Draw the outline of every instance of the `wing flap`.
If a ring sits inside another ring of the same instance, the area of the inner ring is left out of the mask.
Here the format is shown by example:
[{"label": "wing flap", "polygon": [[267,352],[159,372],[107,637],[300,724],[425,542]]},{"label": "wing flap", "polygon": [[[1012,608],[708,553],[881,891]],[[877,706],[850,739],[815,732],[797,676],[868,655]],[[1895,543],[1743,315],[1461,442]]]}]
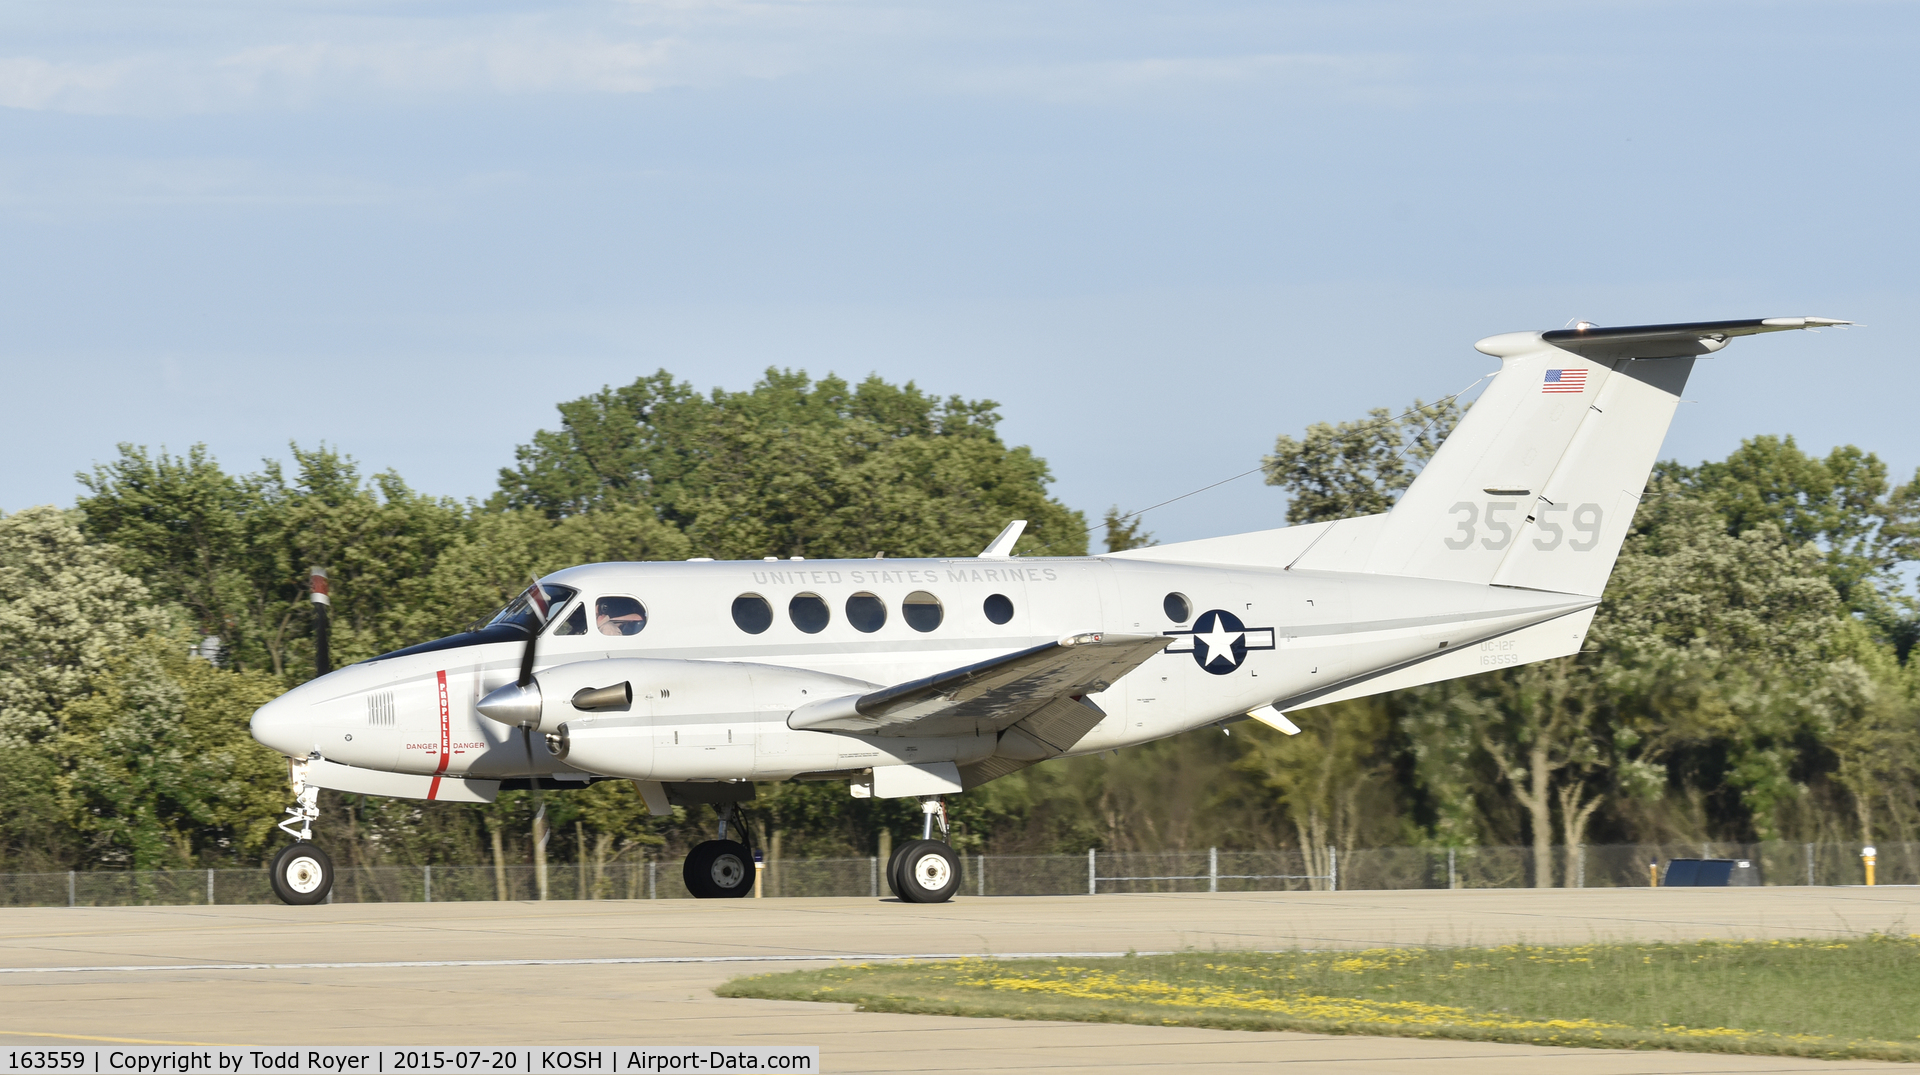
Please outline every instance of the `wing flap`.
[{"label": "wing flap", "polygon": [[879,690],[852,700],[836,700],[797,711],[787,722],[794,729],[836,731],[893,736],[959,736],[1002,731],[1054,701],[1102,691],[1173,641],[1169,636],[1140,636],[1091,633],[1081,634]]}]

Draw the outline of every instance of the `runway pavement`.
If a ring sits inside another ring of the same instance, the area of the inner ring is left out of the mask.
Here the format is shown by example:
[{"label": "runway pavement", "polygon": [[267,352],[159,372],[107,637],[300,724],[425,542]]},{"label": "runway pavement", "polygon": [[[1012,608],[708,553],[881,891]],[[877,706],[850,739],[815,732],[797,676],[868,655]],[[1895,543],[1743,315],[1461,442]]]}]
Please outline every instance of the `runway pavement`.
[{"label": "runway pavement", "polygon": [[1109,952],[1545,941],[1843,936],[1877,930],[1920,931],[1920,889],[1502,890],[974,898],[931,907],[862,899],[110,908],[0,909],[0,1043],[133,1041],[238,1044],[665,1044],[816,1045],[831,1072],[1112,1071],[1172,1072],[1305,1071],[1444,1073],[1834,1072],[1898,1066],[1691,1054],[1560,1049],[1453,1042],[857,1013],[848,1006],[718,999],[710,989],[733,976],[868,956]]}]

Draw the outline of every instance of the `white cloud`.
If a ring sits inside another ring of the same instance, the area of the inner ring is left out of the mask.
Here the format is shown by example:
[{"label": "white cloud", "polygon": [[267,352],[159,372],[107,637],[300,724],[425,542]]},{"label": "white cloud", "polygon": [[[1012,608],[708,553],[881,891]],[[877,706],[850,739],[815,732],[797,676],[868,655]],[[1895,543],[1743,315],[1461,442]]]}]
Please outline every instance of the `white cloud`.
[{"label": "white cloud", "polygon": [[1061,103],[1092,103],[1193,90],[1213,90],[1238,87],[1274,87],[1315,94],[1331,92],[1350,97],[1412,99],[1409,84],[1412,64],[1407,58],[1388,54],[1265,54],[1246,55],[1146,57],[1003,68],[963,74],[957,81],[959,87],[977,92],[1037,98]]},{"label": "white cloud", "polygon": [[385,16],[364,7],[300,21],[257,8],[238,15],[221,8],[214,18],[182,21],[198,33],[150,23],[121,28],[110,42],[88,42],[84,33],[49,33],[47,48],[0,58],[0,108],[130,114],[236,111],[328,100],[467,93],[643,93],[666,87],[713,85],[736,80],[778,77],[800,67],[805,23],[813,17],[807,5],[759,8],[728,3],[595,4],[530,12],[461,12],[447,17]]},{"label": "white cloud", "polygon": [[103,104],[114,97],[129,81],[139,63],[130,59],[90,63],[57,61],[28,56],[24,57],[0,57],[0,107],[33,110],[104,111]]},{"label": "white cloud", "polygon": [[[1278,91],[1308,98],[1333,94],[1383,103],[1411,99],[1421,78],[1408,56],[1386,52],[1265,51],[1253,43],[1283,36],[1251,12],[1239,37],[1189,31],[1185,13],[1150,3],[1140,12],[1122,4],[1112,19],[1093,28],[1061,25],[1073,12],[992,0],[958,6],[909,0],[508,0],[425,5],[355,0],[318,0],[302,6],[255,5],[231,0],[172,0],[147,8],[132,0],[75,0],[36,7],[48,24],[18,27],[0,5],[0,41],[42,43],[0,58],[0,108],[139,114],[240,111],[328,102],[464,94],[635,94],[816,73],[931,91],[1094,105],[1193,92]],[[1222,44],[1250,46],[1244,54],[1214,54]]]}]

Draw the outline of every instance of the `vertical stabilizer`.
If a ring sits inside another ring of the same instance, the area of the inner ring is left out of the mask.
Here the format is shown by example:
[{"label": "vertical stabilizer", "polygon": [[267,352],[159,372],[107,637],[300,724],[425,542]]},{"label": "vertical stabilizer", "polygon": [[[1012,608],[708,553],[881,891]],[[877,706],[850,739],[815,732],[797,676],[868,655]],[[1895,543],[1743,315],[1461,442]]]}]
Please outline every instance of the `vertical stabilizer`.
[{"label": "vertical stabilizer", "polygon": [[1368,572],[1510,586],[1598,596],[1604,588],[1696,357],[1723,349],[1731,336],[1844,323],[1815,317],[1777,319],[1503,334],[1479,341],[1477,349],[1502,359],[1502,370],[1392,510],[1366,564]]}]

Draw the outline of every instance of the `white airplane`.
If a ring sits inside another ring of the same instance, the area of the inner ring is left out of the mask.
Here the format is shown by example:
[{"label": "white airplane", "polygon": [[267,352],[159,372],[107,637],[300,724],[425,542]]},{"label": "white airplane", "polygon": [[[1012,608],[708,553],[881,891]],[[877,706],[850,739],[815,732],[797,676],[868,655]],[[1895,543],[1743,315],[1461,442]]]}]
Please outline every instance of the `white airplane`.
[{"label": "white airplane", "polygon": [[274,889],[288,903],[317,904],[330,892],[334,868],[312,838],[319,789],[439,801],[490,802],[501,788],[578,787],[597,779],[633,780],[652,814],[699,803],[718,808],[717,837],[690,850],[682,876],[695,897],[741,897],[752,889],[754,858],[736,808],[754,797],[753,781],[844,780],[855,797],[918,797],[925,813],[922,837],[896,849],[885,876],[906,902],[945,902],[960,884],[960,861],[933,830],[947,834],[944,798],[1046,759],[1105,751],[1251,717],[1296,734],[1290,711],[1575,653],[1582,643],[1696,356],[1716,353],[1734,336],[1849,323],[1798,317],[1498,334],[1475,345],[1502,363],[1492,383],[1389,513],[1084,557],[1013,557],[1018,520],[974,558],[596,563],[548,574],[480,628],[364,661],[301,685],[256,711],[250,726],[256,740],[290,757],[294,804],[281,827],[296,839],[273,862]]}]

